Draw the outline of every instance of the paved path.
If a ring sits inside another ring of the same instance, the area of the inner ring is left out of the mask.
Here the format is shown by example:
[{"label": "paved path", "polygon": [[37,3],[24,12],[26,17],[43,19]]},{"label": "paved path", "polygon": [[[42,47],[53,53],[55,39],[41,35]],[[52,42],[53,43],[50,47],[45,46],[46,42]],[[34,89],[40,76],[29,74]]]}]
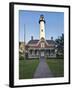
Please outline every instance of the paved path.
[{"label": "paved path", "polygon": [[33,78],[40,78],[53,77],[53,75],[48,66],[46,62],[44,57],[42,58],[40,58],[40,62],[36,70]]}]

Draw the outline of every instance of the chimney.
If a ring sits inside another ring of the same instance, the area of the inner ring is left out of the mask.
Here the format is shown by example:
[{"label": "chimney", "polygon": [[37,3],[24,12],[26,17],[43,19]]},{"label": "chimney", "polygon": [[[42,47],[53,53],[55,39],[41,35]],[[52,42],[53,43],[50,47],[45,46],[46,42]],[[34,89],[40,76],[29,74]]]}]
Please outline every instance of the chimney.
[{"label": "chimney", "polygon": [[51,37],[51,40],[53,40],[53,37]]},{"label": "chimney", "polygon": [[33,40],[33,36],[31,36],[31,40]]}]

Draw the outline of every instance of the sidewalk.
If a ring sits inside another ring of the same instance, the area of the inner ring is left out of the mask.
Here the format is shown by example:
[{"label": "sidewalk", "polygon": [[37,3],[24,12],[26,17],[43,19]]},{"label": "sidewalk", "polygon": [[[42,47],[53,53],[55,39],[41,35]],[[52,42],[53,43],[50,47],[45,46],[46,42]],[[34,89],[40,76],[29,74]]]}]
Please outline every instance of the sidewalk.
[{"label": "sidewalk", "polygon": [[40,62],[37,68],[33,77],[34,78],[40,78],[53,77],[53,75],[48,66],[45,60],[45,58],[40,58]]}]

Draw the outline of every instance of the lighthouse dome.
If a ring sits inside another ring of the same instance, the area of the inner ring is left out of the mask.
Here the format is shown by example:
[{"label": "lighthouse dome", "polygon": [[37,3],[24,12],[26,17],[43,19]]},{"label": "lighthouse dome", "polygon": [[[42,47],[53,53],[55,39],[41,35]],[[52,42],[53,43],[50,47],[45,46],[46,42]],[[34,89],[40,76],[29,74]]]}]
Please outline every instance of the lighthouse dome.
[{"label": "lighthouse dome", "polygon": [[42,15],[40,15],[40,20],[44,20],[44,16]]},{"label": "lighthouse dome", "polygon": [[42,13],[40,16],[39,23],[42,21],[44,21],[45,24],[44,15]]}]

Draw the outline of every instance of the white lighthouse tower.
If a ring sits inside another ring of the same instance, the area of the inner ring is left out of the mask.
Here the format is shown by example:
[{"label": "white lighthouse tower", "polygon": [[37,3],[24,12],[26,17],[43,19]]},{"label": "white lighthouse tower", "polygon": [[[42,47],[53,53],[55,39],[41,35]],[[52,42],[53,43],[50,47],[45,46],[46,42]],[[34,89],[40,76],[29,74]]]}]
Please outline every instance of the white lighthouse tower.
[{"label": "white lighthouse tower", "polygon": [[40,25],[40,39],[43,38],[45,39],[45,23],[44,16],[42,15],[40,15],[39,23]]}]

